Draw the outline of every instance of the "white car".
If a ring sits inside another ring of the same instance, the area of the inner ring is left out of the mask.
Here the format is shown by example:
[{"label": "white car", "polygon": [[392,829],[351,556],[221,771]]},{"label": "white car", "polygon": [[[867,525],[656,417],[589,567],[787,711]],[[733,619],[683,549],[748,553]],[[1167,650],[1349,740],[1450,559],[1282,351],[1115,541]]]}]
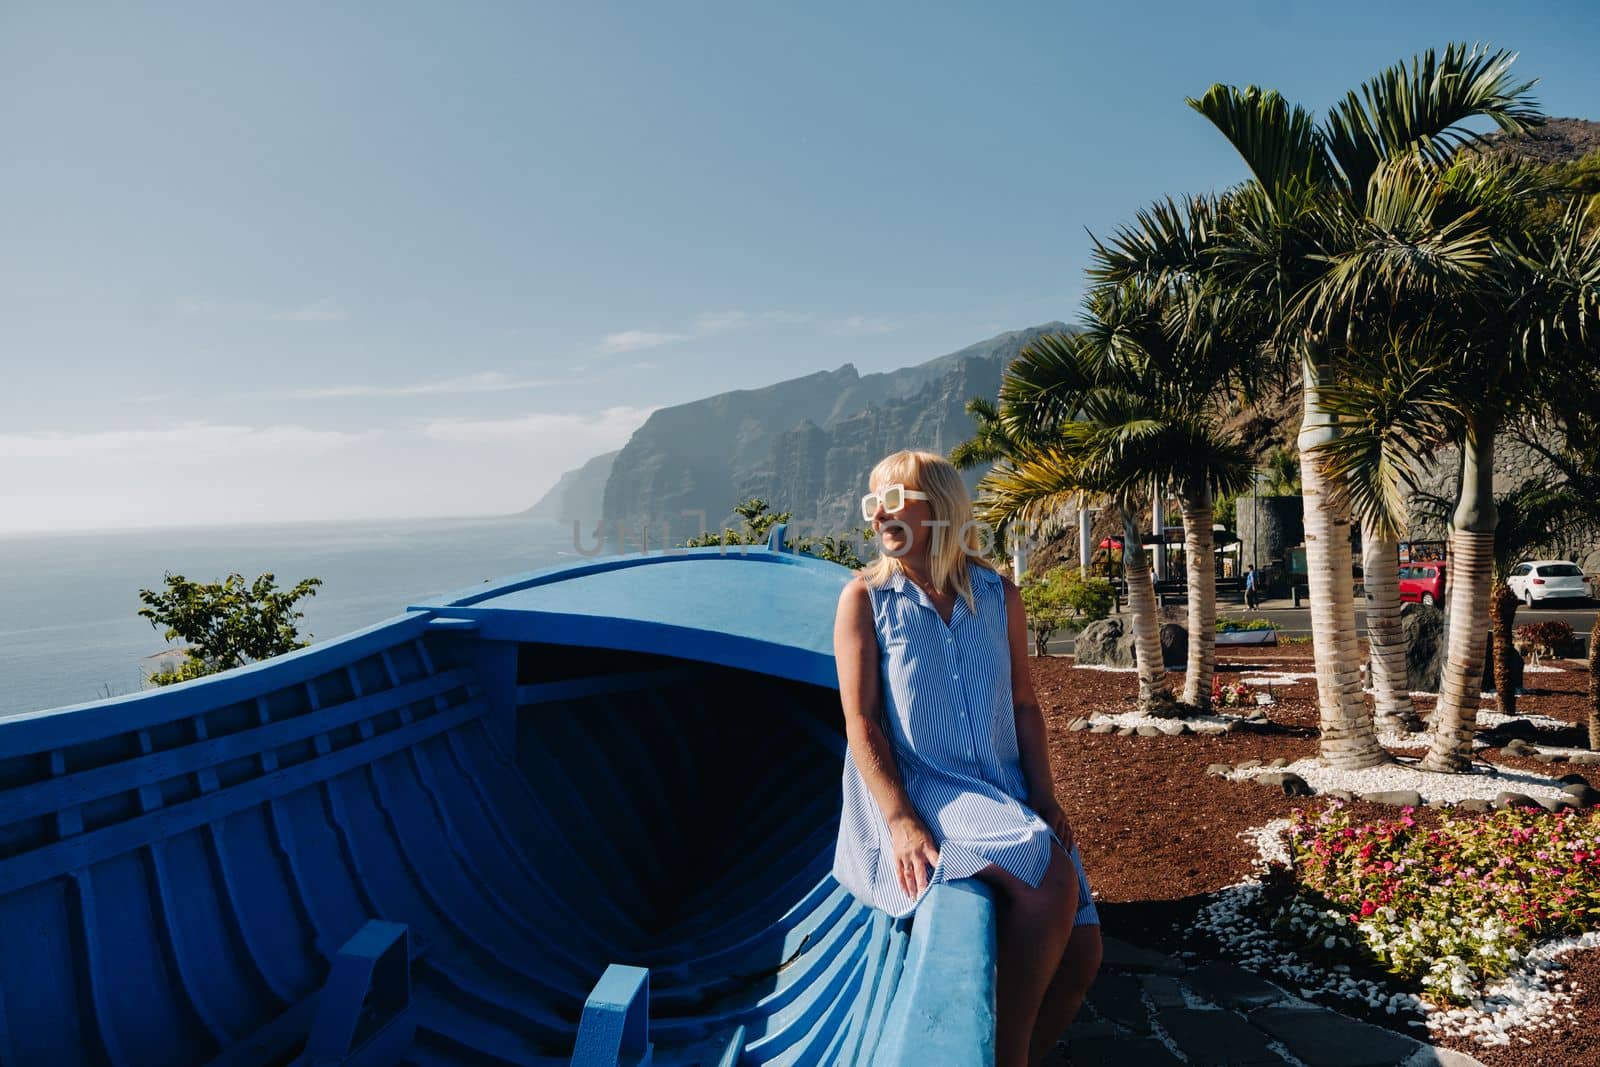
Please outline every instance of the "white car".
[{"label": "white car", "polygon": [[1512,569],[1507,579],[1507,585],[1511,592],[1530,607],[1542,601],[1554,599],[1585,598],[1590,596],[1589,584],[1581,568],[1571,562],[1556,560],[1524,561]]}]

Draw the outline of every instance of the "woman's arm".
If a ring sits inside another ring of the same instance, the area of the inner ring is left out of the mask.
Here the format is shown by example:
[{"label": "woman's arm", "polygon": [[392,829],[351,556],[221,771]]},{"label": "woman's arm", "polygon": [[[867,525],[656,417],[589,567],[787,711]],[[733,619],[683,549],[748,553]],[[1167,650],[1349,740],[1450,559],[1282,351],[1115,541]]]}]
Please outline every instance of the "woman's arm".
[{"label": "woman's arm", "polygon": [[1009,580],[1004,580],[1007,609],[1007,626],[1011,665],[1012,697],[1020,762],[1029,794],[1028,803],[1054,831],[1069,851],[1073,846],[1072,830],[1064,812],[1055,798],[1054,785],[1049,763],[1047,736],[1042,711],[1033,687],[1029,662],[1029,638],[1026,616],[1019,588]]},{"label": "woman's arm", "polygon": [[881,692],[879,670],[879,652],[869,596],[862,578],[852,580],[841,595],[836,615],[834,646],[850,756],[884,816],[891,833],[899,882],[908,895],[916,899],[926,889],[932,868],[938,863],[938,848],[908,797],[894,759],[892,743],[880,724]]}]

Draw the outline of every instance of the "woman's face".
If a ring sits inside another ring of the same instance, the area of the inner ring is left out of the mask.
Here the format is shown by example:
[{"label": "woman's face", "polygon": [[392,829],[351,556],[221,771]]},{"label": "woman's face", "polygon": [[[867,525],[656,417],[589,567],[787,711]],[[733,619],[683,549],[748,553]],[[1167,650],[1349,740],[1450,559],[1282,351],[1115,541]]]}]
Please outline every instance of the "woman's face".
[{"label": "woman's face", "polygon": [[[900,511],[890,514],[880,504],[870,523],[886,555],[902,558],[913,553],[925,552],[931,528],[928,524],[933,516],[931,501],[907,499]],[[881,498],[884,487],[891,483],[887,478],[871,482],[870,491]],[[902,484],[909,490],[920,490],[920,486],[908,481]]]}]

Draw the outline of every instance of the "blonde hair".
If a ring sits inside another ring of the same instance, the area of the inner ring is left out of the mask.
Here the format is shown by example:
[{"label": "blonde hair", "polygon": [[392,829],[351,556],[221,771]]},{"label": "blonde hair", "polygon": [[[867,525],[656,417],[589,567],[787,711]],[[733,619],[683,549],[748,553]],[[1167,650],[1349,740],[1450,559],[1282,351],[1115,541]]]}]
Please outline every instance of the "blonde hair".
[{"label": "blonde hair", "polygon": [[[968,490],[955,466],[936,452],[903,450],[883,458],[869,474],[869,485],[900,483],[928,494],[933,525],[927,530],[932,535],[929,560],[932,579],[936,590],[956,592],[965,601],[969,612],[977,613],[966,562],[993,570],[983,557],[984,551]],[[905,570],[900,558],[883,554],[859,572],[868,585],[880,586]]]}]

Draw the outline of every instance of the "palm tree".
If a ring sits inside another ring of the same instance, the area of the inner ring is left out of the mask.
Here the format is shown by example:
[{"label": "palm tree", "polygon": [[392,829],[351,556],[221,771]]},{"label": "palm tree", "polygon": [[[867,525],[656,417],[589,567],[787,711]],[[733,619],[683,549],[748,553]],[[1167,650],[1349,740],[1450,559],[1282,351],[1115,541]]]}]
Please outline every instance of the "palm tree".
[{"label": "palm tree", "polygon": [[1420,470],[1460,413],[1455,399],[1467,384],[1452,377],[1448,365],[1434,356],[1425,329],[1393,332],[1374,345],[1348,345],[1338,368],[1335,384],[1323,387],[1323,405],[1340,422],[1341,434],[1318,449],[1329,478],[1343,484],[1362,531],[1365,612],[1376,722],[1395,726],[1416,716],[1409,692],[1398,577],[1398,543],[1410,524],[1409,496],[1416,492]]},{"label": "palm tree", "polygon": [[1488,118],[1505,131],[1522,131],[1539,117],[1527,93],[1532,84],[1514,84],[1509,75],[1511,54],[1452,45],[1439,57],[1432,51],[1383,71],[1336,104],[1322,124],[1274,91],[1218,85],[1190,104],[1217,127],[1241,155],[1253,177],[1226,197],[1228,205],[1202,263],[1195,264],[1189,244],[1132,240],[1112,242],[1116,260],[1102,278],[1146,277],[1198,269],[1261,309],[1278,325],[1275,352],[1301,376],[1304,413],[1299,436],[1308,566],[1324,761],[1355,769],[1385,762],[1361,693],[1352,593],[1353,564],[1349,547],[1350,508],[1342,484],[1327,475],[1321,450],[1342,431],[1321,399],[1341,338],[1311,329],[1291,308],[1302,291],[1326,272],[1327,207],[1345,207],[1359,216],[1368,206],[1369,183],[1382,164],[1395,159],[1421,158],[1440,166],[1477,137],[1462,124],[1473,118]]},{"label": "palm tree", "polygon": [[[1263,385],[1261,372],[1271,366],[1257,356],[1267,339],[1266,326],[1251,303],[1213,284],[1202,269],[1227,204],[1214,198],[1194,197],[1158,202],[1137,213],[1135,222],[1117,233],[1107,245],[1096,240],[1090,276],[1108,279],[1098,303],[1102,321],[1087,333],[1105,352],[1132,358],[1163,385],[1162,402],[1167,409],[1212,425],[1235,394],[1252,395]],[[1206,456],[1196,455],[1197,463],[1174,475],[1184,524],[1190,642],[1183,701],[1200,709],[1208,708],[1215,665],[1216,597],[1212,534],[1216,495],[1243,490],[1252,475],[1247,467],[1210,468]]]},{"label": "palm tree", "polygon": [[[948,459],[958,470],[968,470],[981,466],[992,466],[1001,461],[1021,454],[1027,444],[1019,438],[1016,427],[1007,429],[994,402],[981,397],[968,399],[965,409],[976,423],[973,436],[957,444],[949,453]],[[1018,547],[1022,542],[1010,518],[991,521],[997,550],[1004,546],[1011,550],[1018,569],[1012,576],[1020,582],[1022,562],[1017,556]],[[1052,514],[1047,522],[1035,525],[1040,529],[1054,534],[1060,524]]]},{"label": "palm tree", "polygon": [[[1215,668],[1216,593],[1213,530],[1216,496],[1243,491],[1253,472],[1238,441],[1222,433],[1219,422],[1222,406],[1235,384],[1249,383],[1253,362],[1248,351],[1259,339],[1251,334],[1251,320],[1237,313],[1238,307],[1209,290],[1174,284],[1160,291],[1129,284],[1103,289],[1090,297],[1091,321],[1084,333],[1086,344],[1104,367],[1121,362],[1129,386],[1143,388],[1163,417],[1183,421],[1208,440],[1198,451],[1167,457],[1167,476],[1156,481],[1177,491],[1184,530],[1189,643],[1182,704],[1208,711]],[[1206,216],[1184,218],[1191,230],[1205,224]]]},{"label": "palm tree", "polygon": [[1600,337],[1600,236],[1579,204],[1553,222],[1538,222],[1532,209],[1540,202],[1540,179],[1527,168],[1495,159],[1465,158],[1438,172],[1410,159],[1385,162],[1372,176],[1368,206],[1358,217],[1339,204],[1328,214],[1330,230],[1354,237],[1326,255],[1327,270],[1298,302],[1309,328],[1359,333],[1363,319],[1427,316],[1428,345],[1448,361],[1449,374],[1460,384],[1453,405],[1462,458],[1461,493],[1451,516],[1452,574],[1447,664],[1425,768],[1443,771],[1466,770],[1475,733],[1485,630],[1506,611],[1507,594],[1492,595],[1505,564],[1497,562],[1498,512],[1492,490],[1493,444],[1502,424],[1594,366],[1594,341]]},{"label": "palm tree", "polygon": [[1093,294],[1085,332],[1073,338],[1054,336],[1039,339],[1022,352],[1002,384],[1002,418],[1034,446],[1011,456],[979,484],[987,512],[1000,517],[1031,515],[1065,505],[1074,493],[1085,489],[1112,500],[1124,524],[1124,564],[1140,674],[1140,707],[1169,711],[1173,702],[1161,661],[1156,606],[1133,503],[1152,482],[1177,486],[1184,513],[1189,590],[1189,661],[1182,704],[1200,709],[1209,705],[1210,679],[1215,667],[1215,608],[1214,563],[1209,542],[1214,494],[1237,491],[1249,478],[1249,460],[1240,443],[1221,434],[1210,409],[1216,381],[1227,374],[1218,355],[1180,343],[1185,306],[1162,295],[1125,287]]}]

